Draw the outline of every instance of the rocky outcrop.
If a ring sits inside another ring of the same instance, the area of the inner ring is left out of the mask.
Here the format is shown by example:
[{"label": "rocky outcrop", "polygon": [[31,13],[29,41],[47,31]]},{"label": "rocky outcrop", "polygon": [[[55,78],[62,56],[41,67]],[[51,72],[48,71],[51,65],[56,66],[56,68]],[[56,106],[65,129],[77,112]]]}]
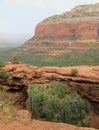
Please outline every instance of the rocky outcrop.
[{"label": "rocky outcrop", "polygon": [[[99,88],[99,66],[83,66],[65,67],[43,67],[39,68],[34,66],[30,66],[26,64],[18,63],[14,63],[8,62],[5,67],[1,68],[8,72],[8,79],[6,79],[0,78],[0,83],[1,89],[3,85],[4,86],[7,88],[7,91],[12,92],[18,91],[20,93],[20,97],[16,99],[16,103],[22,105],[20,106],[25,105],[26,101],[28,96],[27,91],[29,85],[37,83],[41,84],[45,84],[53,80],[57,80],[63,82],[64,82],[75,89],[81,96],[83,98],[87,99],[92,104],[93,108],[93,113],[92,117],[94,117],[92,123],[92,127],[99,128]],[[76,69],[76,74],[75,72]]]}]

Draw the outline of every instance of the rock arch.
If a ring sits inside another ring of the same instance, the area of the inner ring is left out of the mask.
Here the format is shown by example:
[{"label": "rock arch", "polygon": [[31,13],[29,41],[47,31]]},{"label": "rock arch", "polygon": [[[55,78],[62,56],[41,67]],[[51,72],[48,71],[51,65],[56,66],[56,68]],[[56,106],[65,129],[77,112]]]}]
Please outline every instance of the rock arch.
[{"label": "rock arch", "polygon": [[[0,80],[0,86],[5,85],[7,86],[9,91],[18,89],[20,93],[20,96],[17,100],[16,98],[16,103],[19,103],[20,105],[21,106],[26,103],[27,95],[27,90],[29,85],[34,83],[45,84],[53,80],[63,81],[71,87],[73,87],[81,96],[83,98],[87,99],[91,103],[93,107],[92,122],[92,127],[99,128],[99,66],[84,66],[66,67],[45,67],[37,68],[39,67],[30,66],[26,64],[18,63],[14,64],[10,62],[8,63],[7,63],[5,67],[1,68],[7,71],[9,75],[8,79],[5,80],[1,79]],[[72,71],[73,69],[77,69],[77,73],[74,75],[72,75]]]}]

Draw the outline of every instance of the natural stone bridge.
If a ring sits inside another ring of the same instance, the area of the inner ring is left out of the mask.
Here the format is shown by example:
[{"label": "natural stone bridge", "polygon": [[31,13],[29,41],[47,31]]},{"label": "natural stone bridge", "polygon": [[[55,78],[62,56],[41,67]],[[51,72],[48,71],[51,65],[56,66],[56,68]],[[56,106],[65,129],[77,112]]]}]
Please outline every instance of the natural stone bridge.
[{"label": "natural stone bridge", "polygon": [[[4,84],[6,86],[8,91],[12,92],[14,91],[18,91],[20,94],[20,96],[17,100],[16,98],[16,103],[19,103],[21,106],[25,104],[28,96],[27,92],[28,86],[35,83],[44,84],[45,84],[53,80],[63,81],[71,87],[72,87],[80,94],[82,98],[89,100],[89,101],[92,105],[93,109],[92,118],[92,122],[91,126],[97,128],[99,128],[99,66],[81,66],[63,67],[43,67],[39,68],[34,66],[27,65],[27,64],[18,63],[14,63],[8,62],[10,63],[6,63],[5,67],[1,68],[0,69],[3,69],[7,71],[9,76],[8,75],[8,79],[4,80],[5,79],[0,78],[0,84],[1,88]],[[74,75],[73,73],[73,69],[77,71]]]}]

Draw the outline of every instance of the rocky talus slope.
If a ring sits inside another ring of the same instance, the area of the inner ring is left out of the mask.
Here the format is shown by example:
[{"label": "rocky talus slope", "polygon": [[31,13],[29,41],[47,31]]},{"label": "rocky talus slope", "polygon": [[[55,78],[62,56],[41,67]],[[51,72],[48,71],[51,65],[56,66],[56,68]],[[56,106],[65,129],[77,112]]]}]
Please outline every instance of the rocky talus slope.
[{"label": "rocky talus slope", "polygon": [[[62,82],[62,81],[69,85],[69,86],[74,88],[81,96],[83,98],[87,99],[91,103],[93,107],[92,122],[91,126],[97,128],[99,128],[99,66],[83,66],[65,67],[42,67],[40,68],[21,63],[14,63],[8,62],[5,67],[1,68],[2,69],[6,70],[8,74],[8,79],[6,79],[0,78],[0,87],[5,86],[7,90],[13,94],[14,94],[13,92],[17,91],[21,94],[20,95],[16,100],[15,102],[21,106],[24,106],[25,108],[27,97],[28,97],[27,90],[29,85],[37,83],[41,84],[45,84],[53,80],[57,80]],[[77,71],[77,72],[74,76],[72,73],[72,69],[76,69]]]}]

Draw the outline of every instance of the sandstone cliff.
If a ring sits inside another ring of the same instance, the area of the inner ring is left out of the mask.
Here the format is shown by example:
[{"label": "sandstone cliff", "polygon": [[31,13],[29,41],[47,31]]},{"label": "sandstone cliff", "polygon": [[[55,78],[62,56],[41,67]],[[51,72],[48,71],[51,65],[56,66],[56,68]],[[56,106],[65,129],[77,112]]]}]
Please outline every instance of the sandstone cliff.
[{"label": "sandstone cliff", "polygon": [[[42,21],[37,25],[35,29],[35,33],[33,37],[29,40],[22,46],[24,51],[33,50],[33,49],[38,52],[36,53],[43,52],[47,52],[46,55],[56,56],[57,55],[66,54],[68,50],[69,51],[73,50],[72,46],[75,46],[75,45],[72,44],[76,44],[76,46],[77,48],[77,44],[79,47],[80,45],[83,46],[83,44],[99,44],[99,4],[98,2],[97,4],[87,5],[78,6],[72,9],[71,10],[60,15],[56,15],[48,18]],[[69,48],[70,49],[65,48],[69,45],[70,47],[71,45],[71,49]],[[82,46],[81,48],[77,50],[83,49],[83,47]]]},{"label": "sandstone cliff", "polygon": [[71,11],[66,12],[60,15],[53,16],[46,19],[38,24],[35,31],[35,35],[34,38],[39,38],[39,37],[44,39],[45,37],[48,38],[65,38],[74,37],[78,39],[85,38],[91,38],[91,39],[99,37],[99,7],[99,3],[91,5],[86,5],[78,6],[72,9],[71,10]]}]

